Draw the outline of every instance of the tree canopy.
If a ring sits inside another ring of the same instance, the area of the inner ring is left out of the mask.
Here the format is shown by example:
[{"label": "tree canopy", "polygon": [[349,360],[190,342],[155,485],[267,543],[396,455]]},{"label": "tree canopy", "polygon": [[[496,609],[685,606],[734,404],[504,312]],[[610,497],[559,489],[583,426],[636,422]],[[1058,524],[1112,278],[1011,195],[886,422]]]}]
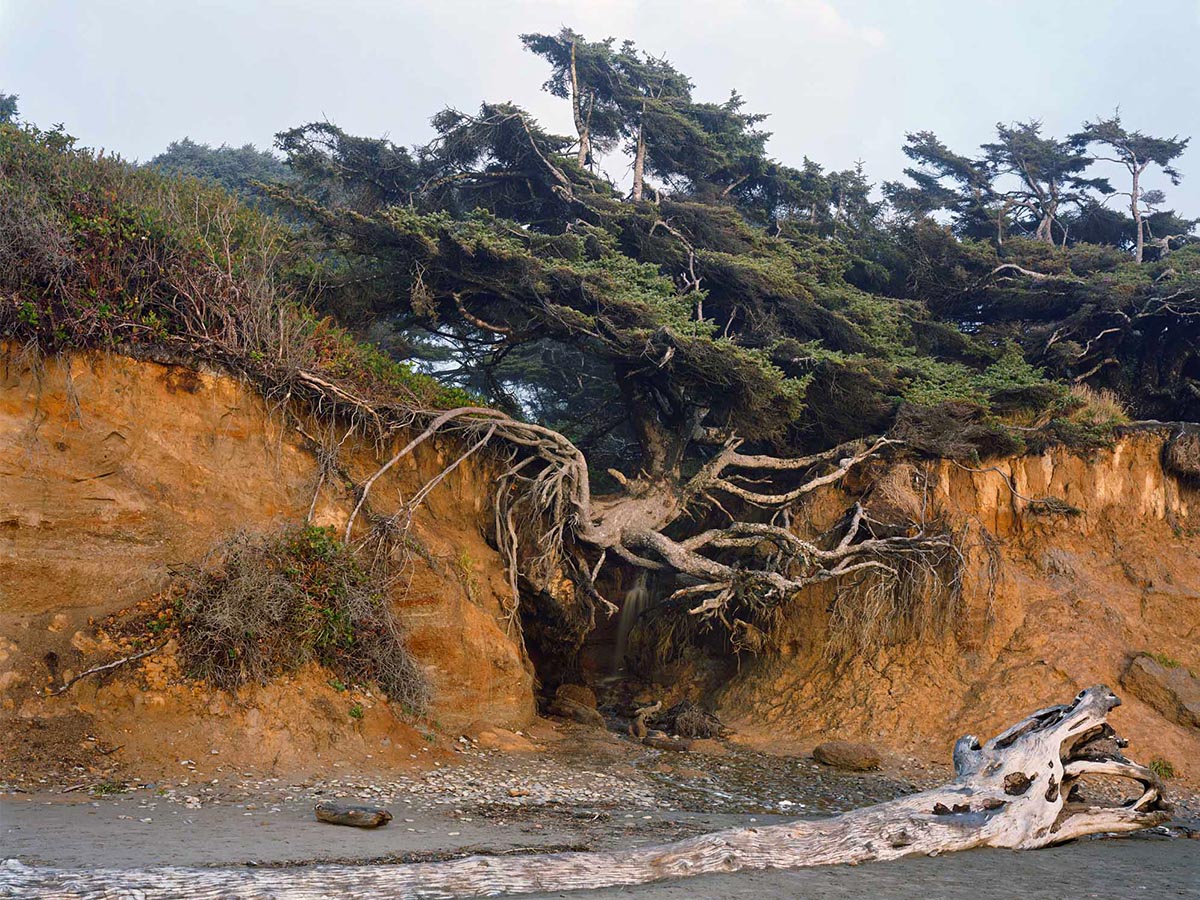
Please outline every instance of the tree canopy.
[{"label": "tree canopy", "polygon": [[[667,58],[612,39],[595,41],[567,29],[520,38],[550,68],[544,89],[570,104],[575,135],[555,135],[512,100],[433,112],[433,139],[411,148],[318,121],[279,133],[274,153],[177,141],[147,168],[213,181],[284,216],[272,231],[292,262],[263,276],[419,370],[442,390],[409,392],[407,414],[430,434],[446,429],[501,458],[493,540],[507,558],[516,594],[569,646],[606,606],[601,587],[613,565],[653,571],[677,608],[743,637],[764,610],[816,582],[843,580],[854,589],[901,592],[941,583],[959,553],[952,537],[919,514],[887,521],[868,511],[871,481],[829,531],[806,530],[802,503],[818,487],[846,483],[880,454],[949,455],[973,461],[1063,440],[1092,448],[1110,440],[1123,403],[1136,415],[1200,420],[1200,255],[1192,229],[1142,177],[1181,178],[1173,164],[1188,142],[1127,131],[1117,116],[1060,139],[1034,121],[996,125],[996,138],[969,154],[952,150],[930,130],[907,134],[908,181],[874,188],[864,164],[833,171],[806,157],[796,166],[770,156],[765,121],[735,90],[712,102]],[[50,261],[15,287],[33,308],[10,311],[11,328],[56,346],[60,320],[35,307],[55,278]],[[162,280],[156,315],[182,316],[173,268]],[[15,204],[44,202],[28,190],[0,201],[0,217],[21,218]],[[91,328],[84,296],[73,288],[70,327]],[[629,162],[629,182],[610,179],[600,164],[610,155]],[[1121,402],[1093,404],[1084,388],[1113,390]],[[1129,192],[1112,187],[1106,164],[1130,177]],[[1130,215],[1110,208],[1109,199],[1124,194]],[[295,320],[301,333],[318,331],[306,313]],[[119,251],[141,259],[138,242]]]}]

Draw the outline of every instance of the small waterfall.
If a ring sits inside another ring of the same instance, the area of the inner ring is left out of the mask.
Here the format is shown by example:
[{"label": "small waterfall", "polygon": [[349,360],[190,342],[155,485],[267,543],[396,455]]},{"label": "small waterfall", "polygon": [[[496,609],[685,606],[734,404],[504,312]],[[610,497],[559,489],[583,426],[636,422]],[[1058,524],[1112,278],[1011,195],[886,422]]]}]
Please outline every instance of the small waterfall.
[{"label": "small waterfall", "polygon": [[612,671],[618,673],[623,667],[630,633],[637,620],[650,604],[651,596],[647,583],[648,573],[644,570],[640,570],[630,588],[626,593],[620,608]]}]

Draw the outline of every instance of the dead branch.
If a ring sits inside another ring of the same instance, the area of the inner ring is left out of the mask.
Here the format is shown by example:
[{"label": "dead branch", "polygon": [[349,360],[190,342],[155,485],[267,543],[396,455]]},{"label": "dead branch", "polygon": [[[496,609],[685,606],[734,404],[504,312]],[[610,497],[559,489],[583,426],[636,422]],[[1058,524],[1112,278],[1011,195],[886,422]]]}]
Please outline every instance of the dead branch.
[{"label": "dead branch", "polygon": [[166,647],[166,641],[144,651],[98,666],[89,669],[73,677],[58,688],[48,691],[49,696],[57,696],[65,692],[77,682],[87,677],[106,673],[129,663],[134,662],[149,656]]}]

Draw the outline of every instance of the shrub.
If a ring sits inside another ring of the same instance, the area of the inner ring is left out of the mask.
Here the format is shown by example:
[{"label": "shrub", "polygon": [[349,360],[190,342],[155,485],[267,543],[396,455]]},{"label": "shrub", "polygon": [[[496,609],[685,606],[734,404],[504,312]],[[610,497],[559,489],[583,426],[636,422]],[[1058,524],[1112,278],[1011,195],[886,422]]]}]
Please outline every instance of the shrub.
[{"label": "shrub", "polygon": [[482,403],[461,389],[448,388],[352,338],[345,330],[313,314],[305,302],[306,291],[330,275],[304,251],[296,233],[282,222],[248,206],[215,184],[131,166],[118,158],[94,156],[61,130],[45,132],[30,126],[0,125],[0,336],[50,352],[72,349],[112,349],[134,354],[156,351],[187,360],[209,362],[250,377],[268,392],[290,393],[298,370],[314,372],[375,402],[442,408]]},{"label": "shrub", "polygon": [[1164,758],[1156,756],[1149,761],[1148,768],[1162,779],[1170,779],[1175,777],[1176,771],[1172,763]]},{"label": "shrub", "polygon": [[382,692],[416,714],[426,710],[429,690],[419,669],[404,646],[401,631],[386,601],[349,549],[336,539],[333,529],[310,527],[264,536],[240,534],[219,545],[187,579],[177,603],[179,645],[187,672],[231,691],[248,682],[262,682],[313,661],[335,672],[338,682],[374,682]]},{"label": "shrub", "polygon": [[1178,660],[1165,653],[1159,652],[1152,652],[1147,655],[1155,661],[1164,667],[1170,669],[1178,668],[1182,665]]},{"label": "shrub", "polygon": [[1085,385],[1075,385],[1070,390],[1070,398],[1074,407],[1067,418],[1074,423],[1093,427],[1110,427],[1127,424],[1131,421],[1123,402],[1117,394],[1107,389],[1094,389]]}]

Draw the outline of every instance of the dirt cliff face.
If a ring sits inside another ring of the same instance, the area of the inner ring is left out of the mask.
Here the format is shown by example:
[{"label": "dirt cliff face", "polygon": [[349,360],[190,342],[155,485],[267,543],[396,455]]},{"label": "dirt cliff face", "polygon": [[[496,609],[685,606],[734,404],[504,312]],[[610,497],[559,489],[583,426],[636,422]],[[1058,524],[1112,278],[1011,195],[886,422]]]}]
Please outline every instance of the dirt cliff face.
[{"label": "dirt cliff face", "polygon": [[[106,657],[89,622],[143,600],[168,584],[173,568],[199,561],[211,547],[237,530],[264,531],[304,521],[311,505],[313,524],[344,525],[352,504],[345,489],[326,478],[314,501],[319,466],[295,428],[285,427],[283,410],[229,376],[107,355],[48,359],[36,364],[10,349],[0,355],[0,717],[19,723],[83,715],[81,730],[142,760],[169,759],[215,748],[253,762],[301,769],[318,758],[391,760],[422,744],[415,731],[377,698],[336,691],[319,672],[304,672],[263,689],[245,689],[238,698],[198,690],[179,679],[169,650],[143,673],[146,684],[82,682],[63,698],[40,698],[41,689]],[[486,464],[467,461],[433,491],[417,516],[412,534],[420,542],[392,599],[407,630],[407,645],[425,669],[434,690],[430,721],[447,729],[479,719],[517,728],[533,716],[532,674],[515,621],[500,560],[481,535],[490,510]],[[386,512],[411,495],[455,457],[432,441],[374,485],[372,500]],[[341,447],[341,463],[362,480],[396,450],[350,434]]]},{"label": "dirt cliff face", "polygon": [[[1001,461],[978,472],[944,461],[928,464],[933,504],[967,533],[968,564],[961,603],[948,630],[939,637],[902,642],[845,661],[832,658],[828,648],[831,589],[815,591],[793,603],[773,638],[773,647],[743,669],[721,696],[721,711],[753,739],[805,747],[829,738],[859,739],[944,760],[955,737],[967,733],[990,736],[1021,710],[1052,704],[1090,684],[1107,683],[1123,695],[1126,704],[1114,716],[1114,726],[1132,741],[1130,752],[1144,761],[1157,756],[1169,761],[1185,781],[1200,782],[1200,732],[1169,722],[1120,685],[1132,656],[1144,651],[1167,655],[1200,673],[1200,531],[1194,518],[1200,493],[1163,471],[1162,452],[1171,431],[1164,429],[1127,432],[1111,449],[1084,456],[1066,449]],[[842,509],[846,498],[826,498],[830,509]],[[1066,501],[1047,509],[1041,497]]]}]

